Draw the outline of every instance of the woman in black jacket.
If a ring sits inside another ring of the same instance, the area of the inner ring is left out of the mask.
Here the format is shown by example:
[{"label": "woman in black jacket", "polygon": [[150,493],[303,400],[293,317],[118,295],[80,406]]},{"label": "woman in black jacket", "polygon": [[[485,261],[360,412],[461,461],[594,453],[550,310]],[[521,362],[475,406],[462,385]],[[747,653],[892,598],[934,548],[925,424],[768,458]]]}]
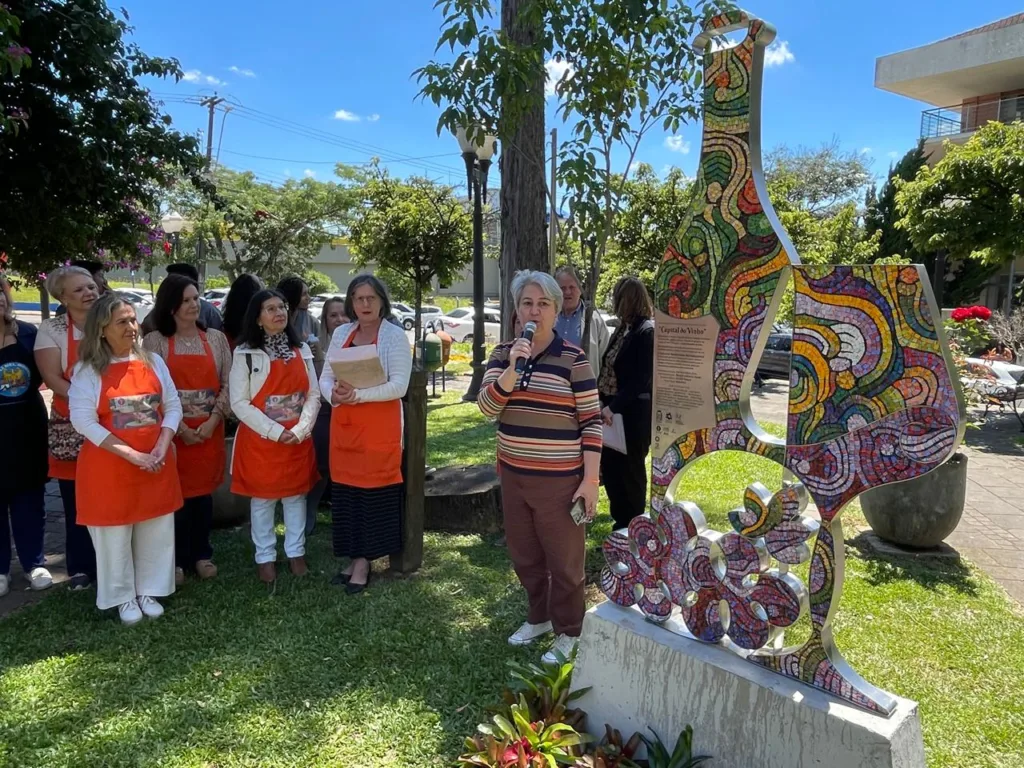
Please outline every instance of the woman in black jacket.
[{"label": "woman in black jacket", "polygon": [[647,493],[646,458],[651,444],[651,398],[653,377],[654,343],[653,307],[645,286],[637,278],[625,277],[617,283],[613,293],[613,312],[621,321],[610,340],[601,365],[598,385],[604,423],[612,426],[614,414],[622,417],[627,453],[622,453],[606,446],[602,452],[601,473],[616,528],[625,528],[632,519],[646,511]]}]

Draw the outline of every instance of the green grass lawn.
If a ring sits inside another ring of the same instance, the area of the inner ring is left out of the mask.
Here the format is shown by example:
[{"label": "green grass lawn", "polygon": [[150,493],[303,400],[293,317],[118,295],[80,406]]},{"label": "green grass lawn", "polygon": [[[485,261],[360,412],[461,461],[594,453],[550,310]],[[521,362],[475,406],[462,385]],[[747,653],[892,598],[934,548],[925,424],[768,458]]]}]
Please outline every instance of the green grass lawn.
[{"label": "green grass lawn", "polygon": [[[508,658],[532,659],[539,649],[512,650],[504,640],[523,618],[525,602],[503,549],[477,536],[427,535],[422,572],[408,579],[378,578],[363,595],[349,597],[327,583],[335,568],[325,516],[309,544],[310,576],[301,581],[283,573],[272,595],[256,579],[249,542],[243,531],[218,531],[214,540],[221,576],[209,583],[188,582],[167,604],[167,616],[129,629],[94,608],[94,595],[57,590],[40,603],[0,621],[0,766],[347,766],[448,766],[500,691]],[[1024,621],[1002,591],[970,566],[871,558],[851,551],[847,561],[847,584],[836,627],[837,643],[853,666],[870,681],[920,702],[930,766],[947,768],[1019,766],[1024,744]],[[451,392],[430,405],[429,464],[493,462],[494,429]],[[684,480],[683,493],[699,502],[713,521],[737,504],[744,485],[756,479],[778,486],[777,468],[738,454],[696,465]],[[593,546],[611,529],[602,499],[602,514],[590,533]],[[587,567],[595,573],[601,559],[594,553]]]}]

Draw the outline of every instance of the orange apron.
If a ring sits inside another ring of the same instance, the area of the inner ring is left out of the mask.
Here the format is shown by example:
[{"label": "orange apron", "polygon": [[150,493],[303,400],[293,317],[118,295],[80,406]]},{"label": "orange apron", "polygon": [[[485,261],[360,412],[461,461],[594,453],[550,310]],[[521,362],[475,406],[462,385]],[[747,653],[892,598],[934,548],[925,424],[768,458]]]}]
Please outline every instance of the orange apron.
[{"label": "orange apron", "polygon": [[[232,468],[232,494],[265,499],[278,499],[308,493],[319,479],[313,443],[309,438],[296,445],[289,445],[261,437],[244,424],[240,424],[235,438]],[[290,429],[298,423],[309,389],[308,374],[304,360],[297,353],[290,361],[273,360],[267,380],[252,400],[252,404],[286,429]]]},{"label": "orange apron", "polygon": [[[168,450],[162,470],[157,473],[147,472],[86,439],[78,457],[76,481],[77,521],[80,525],[109,526],[134,524],[174,512],[183,505],[174,449]],[[148,453],[154,448],[160,435],[163,416],[161,399],[162,387],[158,375],[140,360],[111,363],[101,378],[101,393],[97,409],[99,423],[134,450]]]},{"label": "orange apron", "polygon": [[[168,368],[178,390],[184,412],[183,423],[191,429],[195,429],[209,419],[214,410],[216,399],[220,391],[220,381],[214,356],[205,333],[200,332],[205,356],[176,354],[175,340],[173,336],[169,339]],[[222,420],[209,439],[194,445],[189,445],[176,436],[175,441],[177,452],[177,462],[183,497],[187,499],[212,494],[223,482],[226,460],[224,425]]]},{"label": "orange apron", "polygon": [[[402,404],[400,400],[347,404],[332,407],[330,435],[330,470],[332,482],[364,489],[380,488],[402,483]],[[358,328],[351,332],[343,347],[351,346]]]},{"label": "orange apron", "polygon": [[[49,477],[58,480],[75,480],[77,462],[58,460],[49,454],[48,461],[49,466],[48,471]],[[63,373],[63,377],[66,381],[71,382],[73,369],[77,362],[78,341],[74,337],[74,328],[70,316],[67,316],[67,366]],[[51,407],[54,411],[65,419],[70,418],[69,404],[66,397],[53,394]]]}]

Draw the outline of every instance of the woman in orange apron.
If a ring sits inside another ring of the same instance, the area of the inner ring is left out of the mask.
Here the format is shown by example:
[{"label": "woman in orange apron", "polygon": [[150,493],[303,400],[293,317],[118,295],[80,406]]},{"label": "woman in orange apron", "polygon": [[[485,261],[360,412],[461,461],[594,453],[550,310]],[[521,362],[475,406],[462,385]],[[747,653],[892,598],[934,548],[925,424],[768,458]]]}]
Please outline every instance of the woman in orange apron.
[{"label": "woman in orange apron", "polygon": [[67,312],[41,322],[36,339],[34,355],[45,384],[53,393],[48,433],[49,453],[49,476],[57,481],[63,504],[65,523],[65,562],[72,590],[86,589],[96,578],[96,565],[94,548],[87,527],[77,521],[75,478],[77,458],[82,444],[82,438],[71,425],[67,398],[72,372],[78,360],[78,348],[89,310],[99,295],[99,289],[91,273],[82,267],[63,267],[50,272],[46,281],[46,290],[66,308]]},{"label": "woman in orange apron", "polygon": [[233,493],[251,497],[251,529],[259,578],[267,584],[276,580],[277,545],[274,521],[277,502],[282,501],[285,527],[284,549],[293,575],[304,576],[308,570],[305,558],[306,495],[319,479],[311,433],[320,406],[318,389],[310,348],[299,340],[288,319],[288,306],[278,291],[262,290],[253,297],[248,308],[239,341],[234,353],[229,385],[231,408],[241,423],[235,438],[231,468]]},{"label": "woman in orange apron", "polygon": [[155,306],[147,318],[155,329],[144,337],[143,347],[165,360],[182,402],[183,418],[174,442],[184,504],[175,514],[176,585],[183,583],[186,572],[193,572],[201,579],[213,578],[217,574],[210,537],[213,514],[213,494],[223,481],[226,465],[224,419],[230,411],[228,395],[228,377],[231,365],[231,353],[228,341],[220,331],[205,328],[199,320],[201,312],[197,284],[188,277],[171,273],[162,282],[156,296]]},{"label": "woman in orange apron", "polygon": [[[350,564],[333,578],[332,583],[345,586],[348,594],[363,592],[369,581],[371,560],[401,551],[401,530],[404,499],[402,462],[403,413],[401,399],[407,391],[412,363],[410,345],[403,329],[385,321],[392,311],[384,284],[371,275],[360,275],[350,283],[346,296],[345,314],[356,321],[339,327],[334,333],[320,380],[321,393],[332,403],[330,438],[330,464],[332,485],[332,536],[335,556],[352,558]],[[341,348],[375,345],[385,381],[377,386],[358,389],[337,378],[330,363]]]},{"label": "woman in orange apron", "polygon": [[164,611],[157,599],[174,593],[174,512],[183,505],[172,441],[183,415],[176,389],[163,360],[144,351],[138,341],[138,329],[134,308],[115,294],[107,294],[96,301],[88,316],[69,395],[71,422],[85,439],[77,462],[76,489],[79,522],[88,526],[97,556],[97,605],[101,610],[117,606],[124,624],[135,624],[145,616],[157,619]]}]

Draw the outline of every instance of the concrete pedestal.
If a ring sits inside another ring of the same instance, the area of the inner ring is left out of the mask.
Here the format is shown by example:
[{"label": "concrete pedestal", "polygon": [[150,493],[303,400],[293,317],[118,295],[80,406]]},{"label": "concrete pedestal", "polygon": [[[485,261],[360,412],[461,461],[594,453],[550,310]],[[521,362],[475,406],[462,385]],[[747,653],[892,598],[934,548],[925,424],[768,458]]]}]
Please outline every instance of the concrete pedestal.
[{"label": "concrete pedestal", "polygon": [[720,647],[706,645],[647,622],[639,611],[604,602],[586,613],[573,683],[575,688],[592,688],[577,704],[588,714],[587,731],[603,734],[605,722],[620,730],[626,739],[634,732],[653,728],[671,750],[679,733],[687,724],[693,725],[695,754],[710,754],[714,767],[725,768],[925,768],[925,757],[917,703],[900,698],[893,716],[886,718],[846,705],[822,692],[757,666]]}]

